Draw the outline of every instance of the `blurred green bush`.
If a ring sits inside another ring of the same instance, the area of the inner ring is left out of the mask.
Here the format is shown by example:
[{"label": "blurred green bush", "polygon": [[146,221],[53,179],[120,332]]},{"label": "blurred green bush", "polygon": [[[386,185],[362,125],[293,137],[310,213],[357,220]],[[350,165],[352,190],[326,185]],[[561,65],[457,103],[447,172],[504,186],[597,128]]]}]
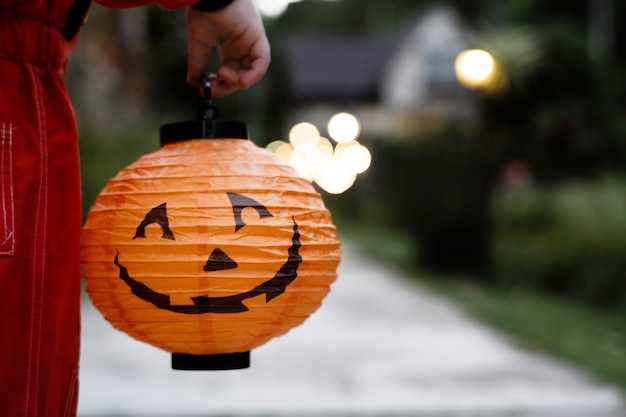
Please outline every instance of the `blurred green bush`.
[{"label": "blurred green bush", "polygon": [[493,195],[494,233],[494,277],[505,286],[531,288],[558,295],[569,295],[595,305],[614,307],[626,305],[626,179],[613,177],[606,177],[599,180],[571,181],[561,185],[538,185],[519,188],[498,189]]},{"label": "blurred green bush", "polygon": [[116,132],[111,131],[104,134],[96,131],[89,131],[85,130],[80,132],[80,146],[83,204],[83,220],[84,220],[96,197],[106,184],[113,177],[123,168],[133,162],[140,156],[159,149],[158,132],[158,125],[143,128],[137,126]]},{"label": "blurred green bush", "polygon": [[374,160],[370,175],[374,191],[387,204],[389,224],[399,230],[410,234],[415,240],[417,250],[413,259],[421,268],[440,273],[463,273],[482,278],[488,277],[491,262],[489,196],[493,172],[489,145],[483,137],[465,133],[456,129],[450,129],[418,137],[412,140],[380,141],[373,144]]},{"label": "blurred green bush", "polygon": [[512,289],[530,289],[561,296],[569,296],[597,306],[626,307],[626,179],[618,174],[551,182],[536,180],[525,185],[507,184],[498,174],[503,163],[494,144],[482,137],[453,130],[448,130],[407,141],[378,141],[372,144],[374,160],[367,184],[367,193],[378,196],[385,210],[375,210],[378,216],[360,220],[384,225],[411,236],[414,242],[413,265],[423,270],[455,276],[470,276]]}]

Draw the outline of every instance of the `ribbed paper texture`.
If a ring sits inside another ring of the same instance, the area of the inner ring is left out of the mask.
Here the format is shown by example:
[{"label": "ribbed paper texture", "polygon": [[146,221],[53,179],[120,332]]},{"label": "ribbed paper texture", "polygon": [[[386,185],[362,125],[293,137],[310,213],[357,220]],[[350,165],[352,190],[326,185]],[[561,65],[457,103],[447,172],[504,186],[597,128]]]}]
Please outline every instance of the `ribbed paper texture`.
[{"label": "ribbed paper texture", "polygon": [[340,256],[340,246],[330,215],[317,191],[306,181],[268,152],[246,140],[236,139],[190,140],[168,145],[158,151],[143,157],[123,170],[108,183],[89,212],[82,239],[83,276],[87,283],[87,291],[94,304],[112,325],[133,337],[173,353],[210,354],[248,351],[300,324],[319,307],[335,278]]}]

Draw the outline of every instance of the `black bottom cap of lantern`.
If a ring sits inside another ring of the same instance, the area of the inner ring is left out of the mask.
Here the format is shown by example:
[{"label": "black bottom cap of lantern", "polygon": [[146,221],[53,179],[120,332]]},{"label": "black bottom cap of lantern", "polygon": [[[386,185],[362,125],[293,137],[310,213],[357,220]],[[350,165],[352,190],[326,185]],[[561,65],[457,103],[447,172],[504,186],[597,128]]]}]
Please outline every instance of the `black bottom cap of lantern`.
[{"label": "black bottom cap of lantern", "polygon": [[245,352],[218,354],[199,355],[174,353],[172,355],[172,369],[179,370],[231,370],[248,368],[250,365],[250,351]]}]

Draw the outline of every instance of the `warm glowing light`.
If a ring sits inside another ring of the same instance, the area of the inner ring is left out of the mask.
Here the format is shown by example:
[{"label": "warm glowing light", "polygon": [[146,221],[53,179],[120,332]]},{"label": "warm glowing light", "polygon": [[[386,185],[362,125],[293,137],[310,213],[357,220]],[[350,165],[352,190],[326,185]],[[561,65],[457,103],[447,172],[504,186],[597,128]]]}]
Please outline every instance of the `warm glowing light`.
[{"label": "warm glowing light", "polygon": [[312,182],[314,174],[315,166],[311,166],[308,159],[308,152],[305,152],[295,149],[291,152],[290,157],[288,164],[296,170],[300,176],[308,180]]},{"label": "warm glowing light", "polygon": [[276,156],[282,161],[285,163],[289,164],[291,157],[291,155],[294,149],[291,145],[287,143],[284,143],[278,147],[274,152],[275,156]]},{"label": "warm glowing light", "polygon": [[335,148],[330,140],[319,135],[319,130],[312,124],[306,122],[298,123],[289,132],[289,143],[278,141],[271,142],[266,148],[271,151],[281,160],[295,169],[300,176],[310,181],[314,181],[324,190],[333,194],[340,194],[352,186],[358,174],[362,173],[369,168],[371,161],[371,153],[355,139],[358,135],[360,128],[359,123],[355,117],[346,113],[339,113],[333,117],[329,123],[329,132],[337,143]]},{"label": "warm glowing light", "polygon": [[345,143],[354,140],[358,137],[360,130],[360,124],[356,117],[348,113],[338,113],[331,118],[328,124],[328,132],[332,139],[339,143]]},{"label": "warm glowing light", "polygon": [[307,152],[295,149],[291,152],[288,164],[294,168],[303,177],[310,181],[314,181],[314,176],[319,166],[323,163],[333,158],[333,149],[328,140],[322,137],[316,148]]},{"label": "warm glowing light", "polygon": [[320,160],[326,160],[332,158],[334,150],[331,142],[327,139],[321,136],[316,148],[316,152]]},{"label": "warm glowing light", "polygon": [[474,49],[476,50],[467,50],[460,53],[457,57],[455,63],[455,68],[457,77],[462,84],[468,87],[474,88],[487,87],[493,80],[496,73],[496,63],[491,54],[483,50]]},{"label": "warm glowing light", "polygon": [[301,122],[292,127],[289,134],[289,141],[294,148],[303,151],[309,151],[315,149],[320,139],[320,134],[318,129],[313,124],[305,122]]},{"label": "warm glowing light", "polygon": [[289,4],[296,0],[255,0],[258,9],[263,16],[269,18],[276,18],[283,14],[286,10]]},{"label": "warm glowing light", "polygon": [[353,184],[356,178],[356,174],[349,172],[334,159],[321,163],[317,170],[314,178],[316,183],[323,189],[329,193],[334,194],[339,194],[350,188]]},{"label": "warm glowing light", "polygon": [[339,144],[336,148],[334,158],[343,168],[350,172],[357,174],[362,173],[368,169],[371,163],[371,154],[367,148],[356,141],[352,141],[345,144]]},{"label": "warm glowing light", "polygon": [[285,144],[288,144],[284,141],[280,140],[276,140],[276,141],[271,142],[264,148],[267,149],[269,151],[273,153],[281,146]]}]

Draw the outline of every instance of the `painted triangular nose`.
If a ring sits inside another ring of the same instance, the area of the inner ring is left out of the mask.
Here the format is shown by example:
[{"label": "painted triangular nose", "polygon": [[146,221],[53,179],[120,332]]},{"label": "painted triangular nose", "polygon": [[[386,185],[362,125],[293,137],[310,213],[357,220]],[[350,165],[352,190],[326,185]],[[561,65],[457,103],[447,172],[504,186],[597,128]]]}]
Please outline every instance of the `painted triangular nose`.
[{"label": "painted triangular nose", "polygon": [[218,271],[237,268],[238,263],[228,256],[222,249],[216,248],[211,253],[207,262],[204,267],[204,271]]}]

